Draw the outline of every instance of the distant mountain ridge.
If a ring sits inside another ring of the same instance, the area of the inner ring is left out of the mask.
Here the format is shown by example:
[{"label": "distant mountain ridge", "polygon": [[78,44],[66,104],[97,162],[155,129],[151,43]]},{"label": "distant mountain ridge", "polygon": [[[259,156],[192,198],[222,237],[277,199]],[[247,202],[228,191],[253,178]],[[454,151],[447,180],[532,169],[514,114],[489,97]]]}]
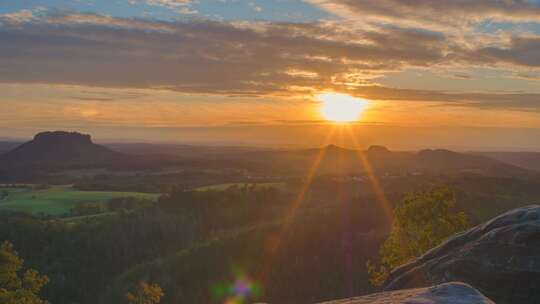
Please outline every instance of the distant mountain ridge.
[{"label": "distant mountain ridge", "polygon": [[0,155],[0,162],[15,165],[50,165],[68,163],[94,163],[107,161],[111,161],[122,158],[123,154],[111,150],[107,148],[93,143],[90,135],[75,132],[55,131],[53,132],[43,132],[36,135],[33,140],[25,143],[6,153]]},{"label": "distant mountain ridge", "polygon": [[209,169],[222,168],[250,170],[256,175],[288,177],[303,176],[316,165],[316,175],[351,175],[362,174],[372,170],[376,173],[391,176],[400,176],[404,174],[444,174],[469,173],[487,175],[526,178],[539,173],[484,156],[455,152],[447,150],[424,150],[417,152],[407,152],[391,151],[383,146],[372,146],[365,150],[349,149],[334,145],[329,145],[321,148],[294,150],[264,150],[224,147],[211,147],[152,145],[124,145],[107,147],[93,143],[90,135],[76,132],[55,131],[39,133],[30,141],[0,155],[0,180],[35,180],[37,176],[46,176],[70,169],[103,168],[120,171],[153,170],[172,167],[204,168]]},{"label": "distant mountain ridge", "polygon": [[275,168],[283,167],[288,170],[306,171],[306,168],[310,166],[320,157],[319,174],[350,174],[361,173],[371,169],[381,173],[394,173],[398,174],[408,172],[451,173],[466,172],[502,176],[526,176],[533,173],[526,169],[482,155],[467,154],[441,149],[427,149],[416,152],[409,152],[391,151],[383,146],[372,146],[365,150],[357,150],[345,148],[334,145],[329,145],[321,148],[298,150],[256,152],[252,153],[252,158],[256,158],[270,164]]},{"label": "distant mountain ridge", "polygon": [[476,152],[472,154],[485,156],[494,159],[510,164],[527,169],[531,170],[540,171],[540,152]]}]

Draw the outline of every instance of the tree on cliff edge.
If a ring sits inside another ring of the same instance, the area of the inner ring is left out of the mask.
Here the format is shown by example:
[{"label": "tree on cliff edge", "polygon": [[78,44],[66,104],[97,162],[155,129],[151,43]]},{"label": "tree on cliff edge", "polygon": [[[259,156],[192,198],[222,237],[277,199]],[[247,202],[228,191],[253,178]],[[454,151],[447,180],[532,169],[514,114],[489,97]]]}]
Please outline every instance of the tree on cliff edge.
[{"label": "tree on cliff edge", "polygon": [[430,249],[440,244],[447,238],[468,228],[469,224],[465,213],[455,211],[456,201],[454,193],[446,187],[440,187],[432,190],[413,194],[408,196],[394,208],[394,221],[390,235],[380,248],[380,264],[376,265],[370,260],[367,265],[371,278],[371,283],[376,286],[383,285],[391,270],[410,261],[415,258],[420,256]]}]

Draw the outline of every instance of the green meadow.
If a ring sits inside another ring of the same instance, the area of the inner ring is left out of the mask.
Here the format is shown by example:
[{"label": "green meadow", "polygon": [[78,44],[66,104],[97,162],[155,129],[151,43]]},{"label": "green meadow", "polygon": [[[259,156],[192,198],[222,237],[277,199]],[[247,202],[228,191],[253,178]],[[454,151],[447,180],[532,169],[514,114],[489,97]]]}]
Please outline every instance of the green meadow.
[{"label": "green meadow", "polygon": [[4,188],[0,187],[0,192],[5,194],[0,196],[0,210],[8,210],[26,212],[34,214],[40,214],[56,216],[61,215],[68,214],[71,209],[78,204],[86,203],[105,204],[112,198],[129,197],[152,200],[156,200],[159,194],[152,194],[133,192],[88,191],[82,191],[75,189],[71,186],[53,186],[46,189],[36,189],[32,187],[16,188]]}]

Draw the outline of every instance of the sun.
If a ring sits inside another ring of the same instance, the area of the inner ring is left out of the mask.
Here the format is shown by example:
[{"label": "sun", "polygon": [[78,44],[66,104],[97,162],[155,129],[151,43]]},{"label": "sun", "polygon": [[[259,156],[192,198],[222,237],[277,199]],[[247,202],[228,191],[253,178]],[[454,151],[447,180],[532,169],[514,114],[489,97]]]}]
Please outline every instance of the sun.
[{"label": "sun", "polygon": [[317,96],[317,99],[321,101],[321,105],[320,110],[323,117],[327,120],[339,123],[345,123],[359,120],[361,115],[368,105],[367,101],[344,94],[336,93],[324,93]]}]

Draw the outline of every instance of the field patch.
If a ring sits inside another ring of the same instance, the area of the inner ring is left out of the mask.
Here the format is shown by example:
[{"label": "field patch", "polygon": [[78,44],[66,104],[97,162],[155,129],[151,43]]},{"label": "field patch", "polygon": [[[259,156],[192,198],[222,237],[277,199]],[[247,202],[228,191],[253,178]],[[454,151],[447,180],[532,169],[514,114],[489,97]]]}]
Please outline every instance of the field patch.
[{"label": "field patch", "polygon": [[56,216],[68,214],[72,208],[79,204],[106,204],[109,200],[114,198],[131,197],[149,200],[156,200],[159,194],[153,194],[133,192],[86,191],[82,191],[75,189],[71,186],[53,186],[46,189],[36,189],[31,187],[17,188],[4,188],[0,187],[0,193],[2,193],[0,201],[0,210],[6,210],[26,212],[34,214],[40,214]]}]

